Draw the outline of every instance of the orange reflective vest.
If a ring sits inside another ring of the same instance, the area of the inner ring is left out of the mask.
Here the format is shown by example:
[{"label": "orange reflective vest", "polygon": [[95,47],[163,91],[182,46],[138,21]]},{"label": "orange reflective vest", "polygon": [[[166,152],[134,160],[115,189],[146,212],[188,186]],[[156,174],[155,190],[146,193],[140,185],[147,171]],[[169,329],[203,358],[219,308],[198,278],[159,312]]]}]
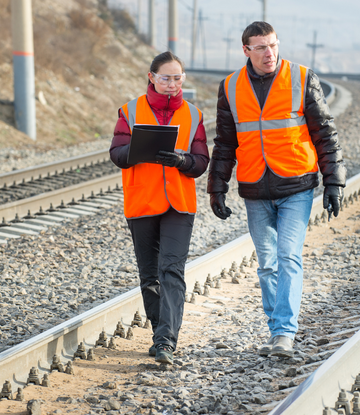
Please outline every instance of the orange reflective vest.
[{"label": "orange reflective vest", "polygon": [[283,177],[292,177],[318,172],[317,154],[309,133],[304,114],[305,95],[307,79],[307,68],[283,59],[281,66],[270,88],[262,110],[252,87],[246,67],[228,76],[225,81],[225,90],[236,127],[238,143],[236,154],[238,163],[237,172],[237,181],[245,183],[255,183],[261,179],[267,166],[277,175]]},{"label": "orange reflective vest", "polygon": [[[140,163],[132,167],[122,170],[122,177],[124,196],[124,214],[127,219],[158,215],[166,212],[171,206],[180,213],[194,214],[196,210],[196,198],[195,179],[186,176],[174,167],[169,167],[151,163]],[[193,105],[183,100],[182,105],[174,113],[169,125],[180,125],[178,136],[175,149],[178,153],[189,153],[197,129],[203,114]],[[146,94],[122,106],[121,110],[127,121],[131,132],[135,123],[157,125],[159,124],[147,100]]]}]

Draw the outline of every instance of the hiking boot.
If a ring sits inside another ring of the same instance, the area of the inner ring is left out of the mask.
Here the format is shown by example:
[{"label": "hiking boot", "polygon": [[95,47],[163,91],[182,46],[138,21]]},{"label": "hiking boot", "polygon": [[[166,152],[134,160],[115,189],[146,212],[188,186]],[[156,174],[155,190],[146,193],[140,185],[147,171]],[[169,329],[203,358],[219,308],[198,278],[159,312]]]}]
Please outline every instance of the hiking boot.
[{"label": "hiking boot", "polygon": [[270,337],[270,338],[267,342],[263,344],[259,350],[259,355],[262,356],[268,356],[271,352],[273,348],[273,345],[275,337]]},{"label": "hiking boot", "polygon": [[274,336],[274,341],[272,350],[269,356],[288,357],[294,357],[293,340],[286,336],[280,335],[278,336]]},{"label": "hiking boot", "polygon": [[156,348],[154,344],[149,348],[149,356],[153,356],[152,357],[156,356]]},{"label": "hiking boot", "polygon": [[161,344],[156,346],[156,352],[155,361],[158,362],[168,364],[173,364],[173,351],[174,349],[169,345],[165,345]]}]

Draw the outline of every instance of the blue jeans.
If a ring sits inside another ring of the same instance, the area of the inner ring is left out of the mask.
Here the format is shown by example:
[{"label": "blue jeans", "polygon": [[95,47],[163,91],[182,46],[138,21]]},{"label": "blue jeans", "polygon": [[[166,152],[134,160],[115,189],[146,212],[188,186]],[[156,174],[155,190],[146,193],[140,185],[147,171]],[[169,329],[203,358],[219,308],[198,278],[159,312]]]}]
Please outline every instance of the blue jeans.
[{"label": "blue jeans", "polygon": [[275,200],[245,200],[247,212],[249,231],[255,246],[259,264],[257,272],[259,277],[264,311],[268,318],[268,325],[272,336],[279,335],[284,335],[294,340],[298,327],[298,318],[301,300],[303,279],[302,252],[304,240],[312,206],[314,189],[312,189],[283,198]]}]

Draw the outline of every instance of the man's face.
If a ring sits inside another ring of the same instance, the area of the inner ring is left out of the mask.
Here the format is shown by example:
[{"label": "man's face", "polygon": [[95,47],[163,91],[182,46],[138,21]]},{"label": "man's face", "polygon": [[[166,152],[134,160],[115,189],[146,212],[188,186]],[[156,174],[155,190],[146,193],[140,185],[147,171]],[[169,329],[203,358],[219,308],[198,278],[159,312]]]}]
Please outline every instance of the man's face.
[{"label": "man's face", "polygon": [[258,51],[259,48],[257,48],[250,50],[245,46],[243,46],[243,50],[245,55],[251,60],[254,70],[258,75],[262,76],[266,74],[274,71],[276,67],[278,55],[278,51],[277,38],[276,33],[272,33],[266,36],[253,36],[249,38],[249,46],[267,46],[264,51]]}]

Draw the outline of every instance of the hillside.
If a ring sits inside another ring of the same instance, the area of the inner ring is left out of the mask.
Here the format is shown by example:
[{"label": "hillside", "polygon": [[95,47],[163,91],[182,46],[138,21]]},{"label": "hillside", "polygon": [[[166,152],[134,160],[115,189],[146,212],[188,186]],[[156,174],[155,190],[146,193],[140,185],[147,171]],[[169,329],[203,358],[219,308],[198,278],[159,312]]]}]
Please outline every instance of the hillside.
[{"label": "hillside", "polygon": [[[36,97],[37,139],[36,144],[25,135],[15,129],[13,105],[13,83],[10,0],[0,0],[0,149],[9,148],[36,148],[44,150],[57,148],[95,140],[101,135],[112,134],[117,118],[117,110],[121,105],[146,91],[148,68],[154,56],[161,51],[157,51],[147,45],[143,37],[136,33],[134,23],[125,10],[112,11],[107,9],[105,0],[32,0],[34,37]],[[210,102],[210,108],[202,106],[206,120],[214,116],[218,83],[212,82],[201,85],[196,81],[198,101]],[[189,88],[195,87],[194,81],[189,76],[184,87]]]}]

